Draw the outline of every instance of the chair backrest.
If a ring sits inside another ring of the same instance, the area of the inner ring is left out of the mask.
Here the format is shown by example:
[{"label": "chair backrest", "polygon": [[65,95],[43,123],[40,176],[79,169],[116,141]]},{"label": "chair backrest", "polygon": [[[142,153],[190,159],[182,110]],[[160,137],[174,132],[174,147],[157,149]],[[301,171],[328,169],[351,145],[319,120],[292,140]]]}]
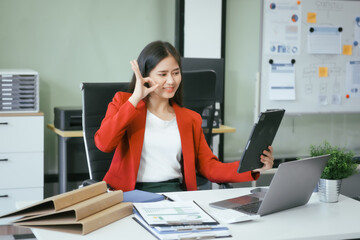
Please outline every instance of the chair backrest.
[{"label": "chair backrest", "polygon": [[214,119],[215,110],[216,94],[216,75],[215,71],[211,70],[196,70],[192,71],[182,71],[183,91],[183,98],[184,106],[197,112],[202,116],[203,120],[202,126],[206,140],[209,146],[212,147],[212,138],[213,136],[212,131]]},{"label": "chair backrest", "polygon": [[82,116],[83,134],[90,178],[97,181],[101,181],[108,170],[114,153],[104,153],[97,149],[94,140],[94,135],[99,128],[106,113],[108,104],[111,102],[116,92],[120,91],[124,92],[128,92],[129,84],[128,82],[103,82],[101,83],[85,82],[82,85]]}]

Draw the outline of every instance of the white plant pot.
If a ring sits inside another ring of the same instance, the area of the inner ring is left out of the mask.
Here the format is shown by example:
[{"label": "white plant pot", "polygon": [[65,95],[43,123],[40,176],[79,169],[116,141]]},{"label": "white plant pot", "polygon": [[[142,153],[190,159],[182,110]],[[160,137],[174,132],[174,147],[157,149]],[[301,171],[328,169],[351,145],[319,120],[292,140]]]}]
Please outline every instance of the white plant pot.
[{"label": "white plant pot", "polygon": [[318,193],[320,201],[323,202],[331,203],[338,202],[338,200],[340,192],[341,184],[342,180],[334,180],[324,179],[320,179],[320,180],[318,184]]}]

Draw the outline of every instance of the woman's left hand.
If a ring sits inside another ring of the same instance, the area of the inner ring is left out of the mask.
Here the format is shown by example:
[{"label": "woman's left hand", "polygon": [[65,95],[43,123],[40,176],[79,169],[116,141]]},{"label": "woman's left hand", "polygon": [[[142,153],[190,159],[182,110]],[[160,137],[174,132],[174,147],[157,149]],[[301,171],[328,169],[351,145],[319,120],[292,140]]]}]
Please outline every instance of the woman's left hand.
[{"label": "woman's left hand", "polygon": [[262,172],[268,170],[272,168],[274,163],[273,150],[272,146],[270,146],[268,147],[269,151],[265,150],[264,149],[263,153],[260,158],[260,161],[264,164],[262,168],[256,169],[252,171],[255,172]]}]

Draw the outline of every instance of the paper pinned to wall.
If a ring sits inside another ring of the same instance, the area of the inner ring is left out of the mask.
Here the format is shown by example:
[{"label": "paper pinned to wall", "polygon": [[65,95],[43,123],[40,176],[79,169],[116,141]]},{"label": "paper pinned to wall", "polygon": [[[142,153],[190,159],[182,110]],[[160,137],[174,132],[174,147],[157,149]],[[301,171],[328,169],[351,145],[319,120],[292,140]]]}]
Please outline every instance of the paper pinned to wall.
[{"label": "paper pinned to wall", "polygon": [[310,27],[308,33],[308,53],[311,54],[341,54],[341,35],[342,29],[343,28],[339,27],[318,26],[314,27]]},{"label": "paper pinned to wall", "polygon": [[359,16],[355,18],[354,33],[354,46],[358,46],[360,42],[360,18]]},{"label": "paper pinned to wall", "polygon": [[296,1],[277,1],[276,3],[272,3],[266,6],[264,13],[269,20],[265,22],[266,26],[265,29],[267,38],[264,40],[265,50],[267,54],[286,55],[292,55],[300,53],[301,40],[301,3],[297,3]]},{"label": "paper pinned to wall", "polygon": [[269,72],[270,100],[295,100],[295,65],[290,63],[274,63],[269,65]]},{"label": "paper pinned to wall", "polygon": [[349,98],[359,98],[360,96],[360,60],[358,61],[350,61],[347,63],[346,82],[346,89],[348,97]]}]

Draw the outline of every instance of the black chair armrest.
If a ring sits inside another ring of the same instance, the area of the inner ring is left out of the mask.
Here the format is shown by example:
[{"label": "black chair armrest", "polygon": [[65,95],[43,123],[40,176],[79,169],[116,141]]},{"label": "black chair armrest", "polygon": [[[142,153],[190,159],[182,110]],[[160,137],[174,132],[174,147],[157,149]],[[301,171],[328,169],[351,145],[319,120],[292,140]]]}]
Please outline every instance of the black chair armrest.
[{"label": "black chair armrest", "polygon": [[86,179],[86,181],[85,179],[79,187],[84,187],[90,185],[91,185],[98,182],[98,181],[91,179]]},{"label": "black chair armrest", "polygon": [[220,185],[220,189],[223,189],[234,188],[232,184],[230,183],[217,183]]}]

